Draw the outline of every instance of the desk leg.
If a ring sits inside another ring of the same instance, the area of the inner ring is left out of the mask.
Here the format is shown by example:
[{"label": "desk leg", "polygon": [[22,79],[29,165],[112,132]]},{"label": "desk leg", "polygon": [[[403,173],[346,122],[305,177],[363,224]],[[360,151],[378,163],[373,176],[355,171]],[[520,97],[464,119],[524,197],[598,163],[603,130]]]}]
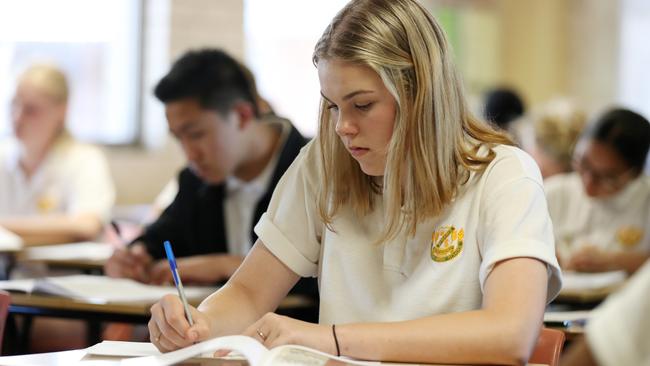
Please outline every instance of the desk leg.
[{"label": "desk leg", "polygon": [[15,354],[26,354],[30,352],[30,343],[31,333],[33,318],[31,315],[25,315],[22,317],[22,321],[19,326],[14,316],[12,322],[16,328],[15,347]]},{"label": "desk leg", "polygon": [[5,334],[3,338],[2,351],[2,356],[11,355],[17,355],[18,351],[17,347],[19,342],[20,335],[17,323],[14,315],[10,313],[7,316],[5,326]]},{"label": "desk leg", "polygon": [[101,337],[102,331],[102,323],[97,320],[89,320],[87,323],[87,328],[86,341],[88,346],[93,345],[102,341]]}]

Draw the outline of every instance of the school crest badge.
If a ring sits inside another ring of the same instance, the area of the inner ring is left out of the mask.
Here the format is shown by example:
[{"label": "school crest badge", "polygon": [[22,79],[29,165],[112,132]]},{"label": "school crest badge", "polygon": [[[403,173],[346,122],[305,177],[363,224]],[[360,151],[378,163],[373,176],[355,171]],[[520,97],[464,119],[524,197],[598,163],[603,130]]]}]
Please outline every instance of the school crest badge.
[{"label": "school crest badge", "polygon": [[39,213],[41,214],[45,214],[49,213],[53,211],[57,204],[56,198],[50,195],[45,194],[38,199],[36,203],[37,208]]},{"label": "school crest badge", "polygon": [[463,250],[464,229],[462,228],[458,229],[453,226],[444,226],[432,232],[431,247],[431,259],[436,262],[446,262],[456,257]]},{"label": "school crest badge", "polygon": [[634,226],[625,226],[619,228],[616,233],[616,238],[619,244],[624,248],[632,248],[636,246],[640,242],[643,237],[644,233],[642,229]]}]

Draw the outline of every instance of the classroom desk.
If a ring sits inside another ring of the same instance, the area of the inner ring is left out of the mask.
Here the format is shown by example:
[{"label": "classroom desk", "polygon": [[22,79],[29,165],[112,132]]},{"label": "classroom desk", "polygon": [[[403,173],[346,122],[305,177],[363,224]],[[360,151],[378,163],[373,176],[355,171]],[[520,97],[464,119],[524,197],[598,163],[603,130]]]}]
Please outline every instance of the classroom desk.
[{"label": "classroom desk", "polygon": [[[91,365],[100,366],[119,365],[122,358],[118,357],[113,357],[86,355],[86,350],[74,350],[67,351],[28,355],[0,357],[0,365],[9,366],[30,364],[35,365],[67,366],[72,364],[79,365]],[[248,362],[240,360],[226,359],[194,358],[177,365],[214,366],[247,366]],[[325,366],[342,366],[347,364],[339,361],[329,360]],[[415,366],[418,364],[407,364],[383,363],[380,365],[404,365]],[[540,364],[528,364],[528,366],[545,366]]]},{"label": "classroom desk", "polygon": [[[92,320],[123,322],[141,324],[146,324],[150,317],[150,308],[154,302],[137,302],[100,304],[56,296],[33,294],[12,293],[9,314],[32,315]],[[277,313],[286,314],[311,308],[316,304],[310,299],[300,295],[289,295],[282,301]],[[193,305],[198,305],[201,300],[196,299],[188,301]]]},{"label": "classroom desk", "polygon": [[594,307],[605,299],[609,295],[619,289],[622,285],[616,285],[603,288],[595,289],[569,290],[561,290],[554,302],[557,303],[573,304],[578,305],[583,305],[587,307]]},{"label": "classroom desk", "polygon": [[26,247],[15,255],[16,262],[37,263],[43,263],[49,267],[80,270],[85,273],[101,274],[103,271],[103,266],[116,248],[114,245],[108,243],[94,242],[81,242],[73,243],[52,245],[34,246]]},{"label": "classroom desk", "polygon": [[[11,293],[11,302],[9,308],[9,315],[25,317],[20,330],[14,323],[13,319],[9,319],[8,329],[15,333],[15,351],[21,353],[28,349],[32,321],[34,316],[39,316],[87,320],[89,325],[87,340],[89,345],[101,341],[101,322],[118,322],[138,324],[147,324],[150,318],[150,308],[154,302],[138,302],[101,304],[55,296],[36,294]],[[276,313],[293,317],[303,317],[307,314],[313,314],[317,305],[309,298],[299,295],[289,295],[282,301]],[[198,305],[201,299],[190,299],[191,305]]]}]

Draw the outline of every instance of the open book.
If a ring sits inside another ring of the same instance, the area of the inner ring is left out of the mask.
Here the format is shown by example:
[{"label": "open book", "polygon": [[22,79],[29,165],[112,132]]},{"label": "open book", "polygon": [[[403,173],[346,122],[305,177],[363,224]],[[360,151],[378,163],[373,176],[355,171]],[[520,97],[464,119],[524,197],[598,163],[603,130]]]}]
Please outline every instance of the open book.
[{"label": "open book", "polygon": [[[188,347],[167,353],[125,359],[120,364],[124,366],[157,366],[172,365],[194,357],[209,356],[217,350],[230,350],[236,352],[252,366],[303,365],[317,366],[326,364],[379,365],[379,362],[368,362],[352,360],[344,357],[338,357],[313,349],[296,345],[284,345],[269,350],[253,338],[239,335],[214,338],[198,343]],[[89,354],[109,354],[105,348],[94,346],[88,349]],[[143,350],[150,350],[150,346],[144,346]],[[126,347],[133,353],[133,347]]]},{"label": "open book", "polygon": [[[24,279],[0,281],[0,289],[30,293],[41,293],[76,299],[95,303],[138,302],[156,301],[167,294],[177,294],[176,288],[172,286],[156,286],[144,284],[133,280],[120,278],[113,278],[105,276],[87,275],[70,275],[72,276],[49,277],[34,279]],[[216,288],[188,286],[184,288],[187,297],[191,300],[201,300],[216,290]]]}]

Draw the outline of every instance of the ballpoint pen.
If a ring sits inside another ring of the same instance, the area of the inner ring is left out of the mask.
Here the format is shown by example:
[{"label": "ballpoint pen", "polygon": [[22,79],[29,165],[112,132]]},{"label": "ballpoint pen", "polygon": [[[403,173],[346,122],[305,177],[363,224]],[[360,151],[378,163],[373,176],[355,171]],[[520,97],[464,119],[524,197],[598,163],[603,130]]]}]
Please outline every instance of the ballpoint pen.
[{"label": "ballpoint pen", "polygon": [[165,241],[164,246],[165,250],[172,274],[174,281],[176,287],[184,308],[185,314],[190,325],[194,324],[190,311],[186,296],[185,295],[182,283],[177,269],[175,257],[172,250],[171,245],[169,241]]}]

